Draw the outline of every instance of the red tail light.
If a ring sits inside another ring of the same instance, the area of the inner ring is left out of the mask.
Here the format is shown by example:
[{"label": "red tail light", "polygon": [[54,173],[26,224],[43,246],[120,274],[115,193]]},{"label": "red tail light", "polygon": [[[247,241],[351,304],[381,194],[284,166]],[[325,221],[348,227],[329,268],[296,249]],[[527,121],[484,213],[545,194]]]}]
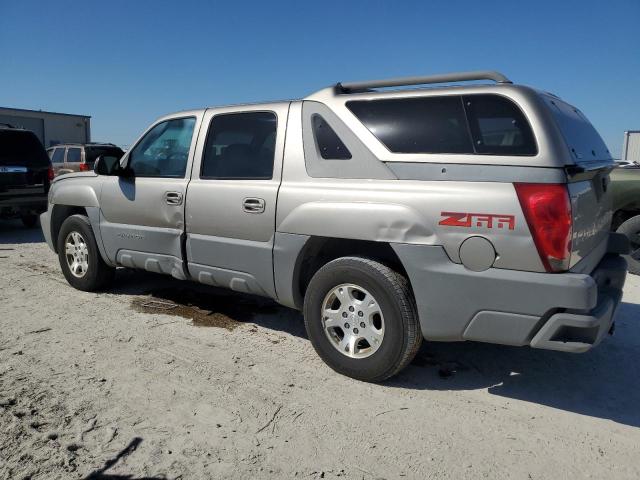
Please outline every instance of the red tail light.
[{"label": "red tail light", "polygon": [[48,169],[47,175],[49,182],[53,181],[55,174],[54,176],[54,171],[52,166],[49,166]]},{"label": "red tail light", "polygon": [[567,270],[569,265],[571,250],[572,220],[571,206],[566,185],[560,184],[541,184],[515,183],[515,187],[521,207],[532,235],[542,262],[548,272],[555,272]]},{"label": "red tail light", "polygon": [[90,169],[89,165],[85,163],[80,163],[79,168],[80,171],[89,171]]}]

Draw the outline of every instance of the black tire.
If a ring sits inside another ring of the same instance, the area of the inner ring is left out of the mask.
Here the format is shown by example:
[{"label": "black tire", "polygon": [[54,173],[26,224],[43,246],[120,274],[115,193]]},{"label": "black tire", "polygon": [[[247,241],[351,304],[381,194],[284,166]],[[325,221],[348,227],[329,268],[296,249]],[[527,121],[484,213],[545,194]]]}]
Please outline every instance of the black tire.
[{"label": "black tire", "polygon": [[38,221],[38,215],[34,214],[22,214],[20,217],[23,224],[26,228],[34,228],[36,225]]},{"label": "black tire", "polygon": [[[86,216],[76,214],[69,217],[63,222],[58,235],[57,244],[59,261],[63,274],[70,285],[79,290],[86,291],[94,291],[99,290],[107,286],[113,279],[115,272],[115,268],[108,266],[103,260],[98,249],[95,237],[92,230],[89,220]],[[65,245],[66,238],[73,232],[79,233],[84,240],[87,248],[88,267],[83,275],[79,277],[73,274],[67,260]]]},{"label": "black tire", "polygon": [[[359,257],[342,257],[328,263],[319,269],[309,283],[304,300],[304,317],[307,334],[318,355],[335,371],[358,380],[370,382],[380,382],[398,373],[411,362],[420,347],[422,339],[414,298],[407,278],[383,264],[367,258]],[[375,298],[384,318],[384,336],[377,350],[366,358],[351,358],[337,349],[324,331],[322,310],[325,298],[334,288],[343,284],[355,284],[367,290]]]},{"label": "black tire", "polygon": [[628,263],[628,268],[629,272],[640,276],[640,215],[636,215],[622,223],[618,228],[616,232],[625,234],[629,239],[631,246],[631,253],[625,257]]}]

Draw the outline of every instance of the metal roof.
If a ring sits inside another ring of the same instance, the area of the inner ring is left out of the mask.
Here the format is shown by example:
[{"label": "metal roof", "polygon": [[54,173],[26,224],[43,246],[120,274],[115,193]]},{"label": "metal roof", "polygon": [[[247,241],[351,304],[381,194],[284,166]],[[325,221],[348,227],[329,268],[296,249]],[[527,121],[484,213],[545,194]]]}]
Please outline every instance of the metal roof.
[{"label": "metal roof", "polygon": [[57,112],[41,110],[24,109],[20,108],[10,107],[6,107],[0,106],[0,110],[13,110],[22,112],[37,113],[51,114],[56,115],[66,116],[70,116],[86,118],[91,118],[91,115],[76,114]]}]

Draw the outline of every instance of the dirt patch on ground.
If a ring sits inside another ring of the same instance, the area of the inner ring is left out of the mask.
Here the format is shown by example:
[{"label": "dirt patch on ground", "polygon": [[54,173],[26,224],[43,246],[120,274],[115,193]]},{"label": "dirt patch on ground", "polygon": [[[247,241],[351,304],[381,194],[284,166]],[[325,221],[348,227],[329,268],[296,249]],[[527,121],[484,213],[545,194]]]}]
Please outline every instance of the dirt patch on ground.
[{"label": "dirt patch on ground", "polygon": [[250,322],[258,315],[277,314],[282,308],[269,300],[251,296],[217,291],[210,289],[204,292],[193,288],[165,288],[152,291],[149,295],[132,299],[131,307],[138,312],[171,315],[191,320],[194,326],[223,328],[229,331],[233,330],[243,323]]}]

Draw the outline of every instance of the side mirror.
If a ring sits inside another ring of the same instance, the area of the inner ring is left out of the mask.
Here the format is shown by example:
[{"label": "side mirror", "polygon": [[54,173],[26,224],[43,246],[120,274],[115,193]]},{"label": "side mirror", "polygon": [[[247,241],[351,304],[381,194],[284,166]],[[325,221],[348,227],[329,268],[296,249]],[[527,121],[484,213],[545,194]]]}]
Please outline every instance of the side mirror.
[{"label": "side mirror", "polygon": [[101,155],[94,161],[94,172],[99,175],[118,175],[118,170],[122,169],[120,168],[119,158],[114,156]]},{"label": "side mirror", "polygon": [[105,155],[101,155],[95,160],[94,167],[94,172],[99,175],[117,176],[126,179],[132,179],[135,177],[134,170],[128,165],[124,167],[121,166],[119,157]]},{"label": "side mirror", "polygon": [[133,169],[133,168],[128,165],[124,166],[126,167],[121,167],[119,163],[118,162],[118,167],[116,171],[115,170],[115,175],[116,175],[124,179],[133,180],[135,177],[135,173]]}]

